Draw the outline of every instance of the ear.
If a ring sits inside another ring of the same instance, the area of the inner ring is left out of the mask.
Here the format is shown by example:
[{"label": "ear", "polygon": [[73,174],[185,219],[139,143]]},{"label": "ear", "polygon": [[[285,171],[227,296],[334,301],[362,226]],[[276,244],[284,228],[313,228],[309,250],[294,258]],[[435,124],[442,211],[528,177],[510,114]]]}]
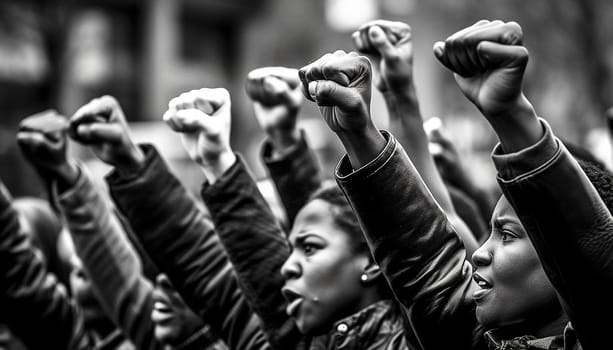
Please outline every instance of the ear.
[{"label": "ear", "polygon": [[365,275],[367,277],[365,281],[363,279],[362,282],[364,284],[372,284],[378,281],[382,273],[380,266],[376,263],[375,263],[373,258],[369,256],[364,261],[363,265],[361,269],[362,271],[362,275]]}]

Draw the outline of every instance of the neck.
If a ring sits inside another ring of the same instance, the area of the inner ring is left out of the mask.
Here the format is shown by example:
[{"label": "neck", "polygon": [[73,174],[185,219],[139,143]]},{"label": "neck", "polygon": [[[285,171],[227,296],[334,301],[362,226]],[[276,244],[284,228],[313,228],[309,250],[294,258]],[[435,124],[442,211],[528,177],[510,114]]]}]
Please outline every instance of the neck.
[{"label": "neck", "polygon": [[502,339],[509,339],[525,335],[531,335],[537,338],[542,338],[562,334],[568,322],[568,318],[564,312],[561,312],[560,314],[544,319],[526,321],[501,327],[495,330],[495,334]]}]

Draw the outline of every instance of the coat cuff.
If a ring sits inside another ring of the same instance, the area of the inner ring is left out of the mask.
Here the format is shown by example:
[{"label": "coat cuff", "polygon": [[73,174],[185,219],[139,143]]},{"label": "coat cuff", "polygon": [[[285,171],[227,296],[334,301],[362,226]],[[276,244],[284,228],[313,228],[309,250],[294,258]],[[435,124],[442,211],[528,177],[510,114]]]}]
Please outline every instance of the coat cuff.
[{"label": "coat cuff", "polygon": [[499,179],[504,183],[517,181],[524,178],[528,177],[537,172],[556,158],[560,151],[560,144],[553,134],[551,128],[545,120],[538,118],[543,130],[543,135],[539,141],[533,145],[516,152],[505,154],[501,147],[500,143],[496,145],[492,153],[492,159],[497,170]]},{"label": "coat cuff", "polygon": [[397,141],[389,132],[385,130],[380,131],[386,141],[386,145],[378,156],[362,167],[356,170],[354,170],[350,162],[347,153],[342,157],[335,170],[335,177],[340,183],[365,179],[377,173],[387,162],[395,151]]}]

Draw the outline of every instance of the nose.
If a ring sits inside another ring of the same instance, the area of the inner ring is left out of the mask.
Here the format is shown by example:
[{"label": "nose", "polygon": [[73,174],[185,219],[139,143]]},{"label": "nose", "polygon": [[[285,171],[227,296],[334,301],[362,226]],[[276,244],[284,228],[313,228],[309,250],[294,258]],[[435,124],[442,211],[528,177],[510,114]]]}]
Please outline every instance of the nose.
[{"label": "nose", "polygon": [[301,275],[301,270],[300,265],[297,260],[293,252],[287,259],[284,263],[281,268],[281,274],[284,279],[287,280],[294,278],[296,278]]},{"label": "nose", "polygon": [[473,264],[477,267],[481,267],[489,265],[492,261],[493,255],[491,251],[488,246],[488,244],[489,240],[482,245],[473,253],[472,258]]}]

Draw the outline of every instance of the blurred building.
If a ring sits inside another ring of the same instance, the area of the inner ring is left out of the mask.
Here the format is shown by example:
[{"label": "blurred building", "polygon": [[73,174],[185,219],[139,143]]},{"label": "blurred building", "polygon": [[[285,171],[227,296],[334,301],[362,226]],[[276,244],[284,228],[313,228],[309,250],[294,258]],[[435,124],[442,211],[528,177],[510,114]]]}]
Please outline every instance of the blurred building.
[{"label": "blurred building", "polygon": [[[55,108],[68,116],[92,98],[105,94],[114,95],[122,105],[138,139],[156,143],[190,187],[197,188],[202,177],[186,158],[179,141],[160,121],[170,99],[184,91],[204,87],[225,87],[231,92],[233,105],[233,147],[244,155],[258,177],[265,175],[258,159],[258,151],[263,135],[257,126],[250,103],[243,90],[244,76],[254,68],[273,65],[300,67],[326,53],[339,49],[352,50],[350,33],[363,23],[376,18],[406,21],[413,27],[415,79],[424,117],[440,116],[452,130],[462,151],[469,152],[484,183],[495,184],[488,153],[495,140],[488,127],[457,89],[451,75],[436,62],[432,55],[432,43],[481,18],[514,19],[525,25],[526,41],[533,54],[527,87],[539,109],[552,117],[552,124],[569,139],[582,142],[588,130],[599,125],[598,110],[593,103],[576,84],[594,86],[586,77],[591,76],[560,58],[559,50],[564,43],[554,36],[549,49],[542,38],[550,31],[539,14],[563,6],[546,0],[524,1],[525,6],[494,0],[486,3],[476,0],[196,0],[4,0],[0,4],[0,177],[16,195],[36,195],[42,192],[35,175],[22,160],[14,141],[17,122],[26,115],[48,108]],[[300,121],[309,131],[309,140],[320,152],[326,175],[330,175],[342,148],[321,121],[316,106],[305,102]],[[594,14],[584,9],[562,12],[551,25],[553,32],[562,35],[557,28],[581,28],[580,13],[588,20]],[[373,95],[373,115],[379,128],[387,127],[386,114],[381,97]],[[86,160],[91,158],[87,151],[75,146],[73,153]],[[583,119],[572,118],[577,110],[586,112]],[[611,17],[612,11],[597,11],[598,15]],[[593,7],[606,6],[595,0],[589,0]],[[567,54],[572,64],[580,58]],[[100,177],[105,167],[95,166]],[[596,71],[591,75],[606,77]],[[580,35],[569,31],[566,36]]]}]

